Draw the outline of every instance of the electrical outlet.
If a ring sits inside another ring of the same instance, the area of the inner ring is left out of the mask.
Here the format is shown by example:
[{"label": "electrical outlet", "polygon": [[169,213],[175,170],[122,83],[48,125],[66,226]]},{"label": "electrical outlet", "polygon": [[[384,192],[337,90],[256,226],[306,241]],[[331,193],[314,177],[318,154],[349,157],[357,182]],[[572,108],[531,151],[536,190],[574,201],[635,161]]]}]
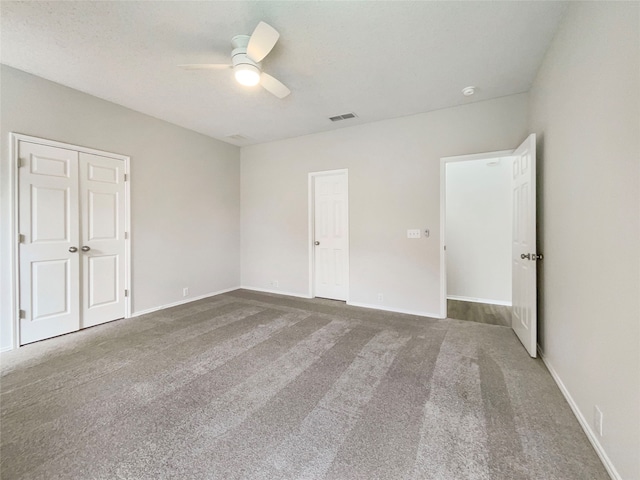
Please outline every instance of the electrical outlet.
[{"label": "electrical outlet", "polygon": [[417,239],[421,238],[421,230],[419,229],[408,229],[407,232],[407,238]]},{"label": "electrical outlet", "polygon": [[190,288],[186,287],[184,288],[183,289],[183,297],[187,297],[189,294],[189,289]]},{"label": "electrical outlet", "polygon": [[380,292],[377,296],[377,300],[379,303],[383,303],[384,301],[384,295],[381,293]]},{"label": "electrical outlet", "polygon": [[598,434],[601,438],[603,434],[603,414],[601,410],[600,410],[598,406],[594,406],[594,428],[597,434]]},{"label": "electrical outlet", "polygon": [[279,284],[278,280],[272,280],[270,283],[270,284],[272,287],[276,287],[276,289],[279,285]]}]

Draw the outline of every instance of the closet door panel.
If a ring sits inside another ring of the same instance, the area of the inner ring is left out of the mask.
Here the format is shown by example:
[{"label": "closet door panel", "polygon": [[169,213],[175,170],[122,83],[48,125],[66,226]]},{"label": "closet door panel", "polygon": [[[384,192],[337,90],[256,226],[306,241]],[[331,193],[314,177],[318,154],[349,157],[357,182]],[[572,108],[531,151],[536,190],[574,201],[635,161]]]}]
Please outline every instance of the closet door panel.
[{"label": "closet door panel", "polygon": [[80,329],[79,294],[79,265],[78,153],[70,150],[21,141],[17,147],[20,165],[18,172],[18,228],[21,235],[18,264],[20,280],[20,345],[74,331]]},{"label": "closet door panel", "polygon": [[125,307],[125,184],[125,161],[80,152],[79,163],[81,209],[82,267],[82,328],[87,327],[124,317]]}]

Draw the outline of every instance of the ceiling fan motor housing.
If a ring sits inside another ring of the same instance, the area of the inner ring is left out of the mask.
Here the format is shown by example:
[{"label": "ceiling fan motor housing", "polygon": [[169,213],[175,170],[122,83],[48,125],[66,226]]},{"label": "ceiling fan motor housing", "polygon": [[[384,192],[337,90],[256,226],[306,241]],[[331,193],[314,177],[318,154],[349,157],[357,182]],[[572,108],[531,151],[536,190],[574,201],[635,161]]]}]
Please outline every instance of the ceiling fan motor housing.
[{"label": "ceiling fan motor housing", "polygon": [[261,63],[253,61],[250,57],[247,56],[247,47],[250,37],[251,36],[245,35],[237,35],[233,37],[232,42],[233,48],[231,56],[232,56],[232,64],[234,68],[240,65],[250,65],[261,71]]},{"label": "ceiling fan motor housing", "polygon": [[260,63],[253,60],[247,55],[247,47],[250,37],[246,35],[238,35],[232,38],[232,44],[234,48],[232,51],[232,63],[235,77],[238,82],[246,86],[253,86],[259,83],[261,75],[261,68]]}]

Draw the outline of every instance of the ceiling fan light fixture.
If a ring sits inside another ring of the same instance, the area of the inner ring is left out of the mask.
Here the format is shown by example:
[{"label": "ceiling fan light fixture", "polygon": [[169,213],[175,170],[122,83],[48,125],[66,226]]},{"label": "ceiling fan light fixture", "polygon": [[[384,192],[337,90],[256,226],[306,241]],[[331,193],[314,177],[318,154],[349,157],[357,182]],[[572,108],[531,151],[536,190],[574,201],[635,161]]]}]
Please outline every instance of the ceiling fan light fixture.
[{"label": "ceiling fan light fixture", "polygon": [[260,70],[256,67],[252,65],[246,64],[236,65],[234,69],[234,74],[236,81],[242,85],[247,86],[254,86],[258,84],[260,80]]}]

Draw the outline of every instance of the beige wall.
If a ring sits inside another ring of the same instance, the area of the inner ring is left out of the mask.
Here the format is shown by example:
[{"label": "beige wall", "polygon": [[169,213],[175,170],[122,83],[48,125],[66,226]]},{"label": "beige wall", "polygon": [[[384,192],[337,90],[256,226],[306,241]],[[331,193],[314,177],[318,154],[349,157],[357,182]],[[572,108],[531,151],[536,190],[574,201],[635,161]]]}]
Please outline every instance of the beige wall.
[{"label": "beige wall", "polygon": [[538,74],[531,95],[531,126],[539,136],[540,216],[540,243],[545,255],[540,277],[541,309],[540,314],[540,342],[546,361],[555,372],[587,424],[593,430],[594,405],[599,406],[604,416],[602,437],[595,437],[621,479],[640,479],[640,231],[639,224],[640,202],[639,186],[640,150],[640,68],[639,3],[588,2],[572,4]]},{"label": "beige wall", "polygon": [[1,348],[10,347],[12,338],[9,305],[10,266],[9,231],[10,226],[9,193],[10,132],[21,133],[131,156],[133,313],[183,300],[182,289],[188,285],[191,298],[239,286],[239,148],[210,138],[8,67],[1,67],[1,194],[0,278],[2,285],[1,291],[0,324]]},{"label": "beige wall", "polygon": [[[527,135],[527,95],[517,95],[443,110],[242,148],[241,194],[242,230],[241,266],[243,286],[303,295],[309,294],[308,172],[349,168],[350,234],[350,303],[378,306],[384,308],[435,316],[440,314],[439,191],[441,157],[516,148]],[[431,229],[431,238],[406,239],[407,228]],[[278,290],[270,285],[270,280],[279,280]],[[384,294],[384,303],[378,304],[378,293]]]}]

